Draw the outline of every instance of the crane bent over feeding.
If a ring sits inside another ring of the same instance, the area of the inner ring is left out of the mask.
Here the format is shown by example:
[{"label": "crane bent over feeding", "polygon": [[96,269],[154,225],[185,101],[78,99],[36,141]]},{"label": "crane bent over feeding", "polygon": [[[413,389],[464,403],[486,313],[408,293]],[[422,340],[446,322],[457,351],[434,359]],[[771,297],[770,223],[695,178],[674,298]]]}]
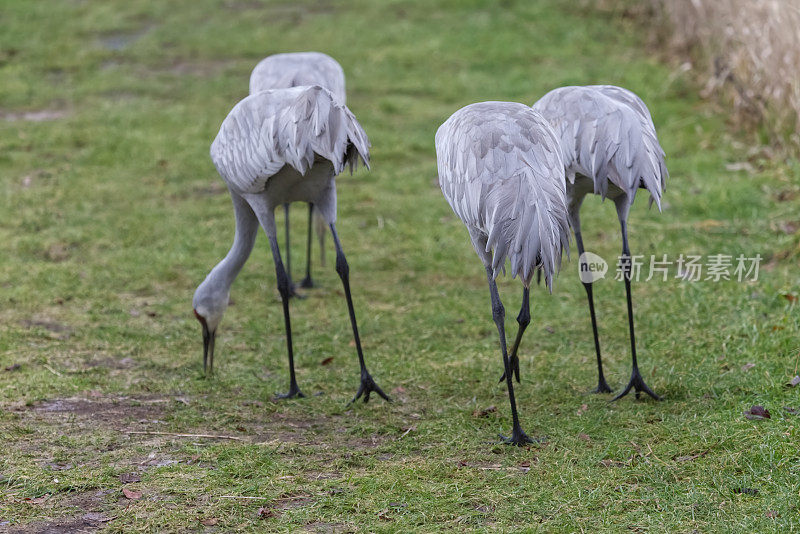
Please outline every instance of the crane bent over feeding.
[{"label": "crane bent over feeding", "polygon": [[[318,85],[329,90],[336,101],[343,106],[346,102],[345,77],[342,67],[331,56],[318,52],[296,52],[270,55],[259,62],[250,74],[249,91],[251,95],[264,90]],[[314,213],[313,203],[309,203],[308,218],[308,230],[306,252],[306,274],[299,287],[308,288],[315,287],[311,275],[311,248]],[[296,295],[291,270],[291,256],[289,236],[289,203],[284,203],[285,227],[285,241],[286,269],[292,296]],[[324,234],[325,228],[318,225],[317,230],[320,242],[320,254],[324,264]],[[322,219],[317,217],[318,222]]]},{"label": "crane bent over feeding", "polygon": [[[503,439],[509,444],[520,445],[533,441],[525,433],[520,424],[515,400],[512,375],[519,381],[519,362],[517,354],[522,335],[530,321],[529,290],[534,271],[543,271],[548,288],[552,289],[552,277],[559,270],[563,250],[568,250],[569,231],[565,193],[564,167],[558,140],[550,125],[539,114],[523,104],[504,102],[484,102],[467,106],[454,113],[438,130],[435,137],[440,187],[450,206],[466,226],[477,254],[484,264],[489,287],[493,318],[497,327],[513,422],[512,436]],[[509,358],[507,349],[504,323],[505,311],[499,296],[495,280],[500,271],[505,269],[505,260],[509,260],[512,277],[519,276],[523,284],[522,306],[518,318],[519,329]]]},{"label": "crane bent over feeding", "polygon": [[361,383],[354,400],[363,395],[366,403],[372,391],[389,400],[368,373],[364,359],[350,290],[349,269],[336,229],[336,200],[335,177],[348,165],[352,173],[359,159],[369,167],[369,142],[363,129],[349,109],[337,101],[329,91],[318,85],[258,92],[240,101],[226,117],[211,147],[211,158],[230,191],[235,213],[236,229],[233,246],[223,260],[216,265],[196,290],[193,301],[194,312],[203,327],[204,347],[204,366],[213,371],[214,342],[217,328],[228,304],[230,287],[253,249],[259,223],[267,235],[276,269],[277,283],[283,307],[290,375],[290,390],[281,398],[302,397],[295,375],[291,324],[289,310],[289,280],[278,249],[274,209],[288,201],[312,202],[331,230],[336,250],[336,269],[342,281],[361,371]]},{"label": "crane bent over feeding", "polygon": [[[637,399],[642,391],[657,400],[661,399],[644,382],[638,367],[634,329],[631,287],[631,256],[628,241],[627,218],[638,189],[643,188],[649,192],[651,205],[654,201],[659,207],[668,174],[664,160],[665,155],[658,141],[651,116],[644,102],[632,92],[623,88],[607,85],[561,87],[549,92],[533,105],[533,109],[539,112],[552,124],[561,140],[567,180],[567,195],[570,223],[575,233],[578,252],[582,257],[584,251],[579,214],[583,199],[590,192],[612,200],[615,204],[621,228],[623,245],[620,260],[626,291],[632,363],[632,372],[628,385],[612,400],[617,400],[634,389]],[[591,281],[583,283],[587,294],[595,344],[598,372],[598,385],[594,392],[613,392],[604,378]]]}]

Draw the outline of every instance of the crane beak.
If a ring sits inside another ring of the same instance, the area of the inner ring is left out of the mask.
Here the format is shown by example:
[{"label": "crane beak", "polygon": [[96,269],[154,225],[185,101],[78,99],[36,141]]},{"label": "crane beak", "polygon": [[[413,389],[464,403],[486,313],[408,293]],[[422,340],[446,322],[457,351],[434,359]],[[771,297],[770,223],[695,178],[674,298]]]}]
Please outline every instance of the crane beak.
[{"label": "crane beak", "polygon": [[207,376],[213,373],[213,361],[216,331],[210,331],[204,317],[194,310],[195,317],[198,319],[202,327],[202,331],[204,347],[203,354],[203,362],[204,372]]},{"label": "crane beak", "polygon": [[205,322],[202,322],[203,338],[204,347],[203,356],[203,361],[204,373],[209,377],[213,372],[213,364],[215,343],[216,331],[209,331],[209,330]]}]

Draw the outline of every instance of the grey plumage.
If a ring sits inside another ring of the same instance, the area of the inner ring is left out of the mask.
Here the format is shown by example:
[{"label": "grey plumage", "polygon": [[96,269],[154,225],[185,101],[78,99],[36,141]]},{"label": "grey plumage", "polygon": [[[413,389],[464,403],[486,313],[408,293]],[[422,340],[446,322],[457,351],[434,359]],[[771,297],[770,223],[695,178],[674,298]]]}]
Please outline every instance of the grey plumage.
[{"label": "grey plumage", "polygon": [[568,249],[568,228],[562,158],[554,132],[541,116],[522,104],[502,102],[485,102],[467,106],[453,114],[437,131],[436,144],[440,187],[450,206],[467,226],[478,254],[492,269],[495,277],[509,258],[512,277],[520,276],[524,284],[528,285],[536,268],[543,270],[548,287],[552,287],[552,277],[560,266],[562,249]]},{"label": "grey plumage", "polygon": [[[332,57],[319,52],[278,53],[267,57],[258,63],[251,73],[249,86],[251,94],[265,90],[317,85],[327,88],[340,104],[346,104],[345,76],[342,67]],[[317,210],[313,210],[313,222],[318,237],[321,263],[325,265],[325,223]],[[310,259],[311,245],[309,240],[307,249],[308,255],[306,267],[306,277],[301,284],[305,287],[313,286],[311,279],[311,263]],[[287,271],[290,266],[288,241],[289,237],[288,216],[289,210],[288,203],[286,207]]]},{"label": "grey plumage", "polygon": [[[611,191],[614,196],[623,191],[631,204],[639,186],[647,189],[653,201],[660,207],[660,200],[668,174],[664,160],[664,153],[658,141],[650,114],[645,105],[634,93],[622,88],[604,85],[562,87],[549,92],[533,105],[533,109],[541,113],[553,126],[560,139],[568,179],[573,186],[577,174],[593,179],[593,193],[605,197],[609,195],[609,186],[616,186],[620,191]],[[571,196],[572,188],[568,187],[567,195]]]},{"label": "grey plumage", "polygon": [[[233,191],[241,195],[264,192],[269,179],[287,166],[303,176],[312,168],[318,156],[331,163],[333,175],[340,174],[346,165],[353,171],[359,158],[369,167],[369,142],[365,133],[349,109],[336,101],[328,90],[319,86],[307,86],[288,89],[261,91],[240,101],[227,116],[211,146],[210,155],[219,173]],[[307,197],[314,194],[301,189],[282,192],[279,199],[272,195],[269,201],[282,203],[297,200],[315,200]],[[334,219],[326,218],[329,223],[335,221],[335,212],[329,215]]]},{"label": "grey plumage", "polygon": [[290,391],[284,397],[302,396],[295,378],[289,309],[290,283],[278,249],[274,215],[274,207],[293,201],[312,202],[331,230],[337,253],[336,267],[343,284],[361,370],[361,385],[355,398],[365,394],[365,402],[373,391],[388,399],[372,379],[365,365],[350,292],[348,265],[335,228],[336,212],[335,176],[347,167],[353,170],[359,159],[369,167],[369,140],[354,115],[326,89],[319,86],[304,86],[292,88],[261,91],[243,99],[228,114],[211,146],[210,155],[220,175],[229,187],[236,215],[236,236],[230,252],[209,274],[196,290],[193,302],[195,313],[203,326],[205,349],[213,363],[213,346],[216,329],[227,306],[230,287],[253,248],[256,225],[260,224],[267,235],[275,264],[278,286],[283,306],[290,371]]},{"label": "grey plumage", "polygon": [[[493,318],[499,334],[504,370],[512,413],[513,429],[507,443],[523,445],[532,441],[521,428],[517,412],[512,377],[519,379],[519,363],[517,352],[523,334],[530,321],[529,288],[533,273],[538,269],[544,273],[548,285],[552,290],[552,278],[560,266],[562,251],[568,249],[569,232],[565,194],[564,165],[555,133],[541,115],[525,105],[506,102],[484,102],[467,106],[457,111],[438,129],[435,139],[440,187],[450,206],[467,227],[475,249],[484,264],[490,291]],[[523,284],[522,306],[517,318],[519,329],[509,358],[506,343],[504,320],[505,310],[499,296],[495,280],[507,258],[510,263],[512,277],[519,275]]]},{"label": "grey plumage", "polygon": [[[631,261],[627,230],[627,218],[638,189],[643,188],[649,192],[651,206],[654,201],[660,209],[668,173],[664,159],[665,154],[659,143],[651,115],[644,102],[630,90],[610,85],[562,87],[549,92],[533,105],[533,109],[541,113],[555,129],[560,139],[567,180],[567,196],[570,224],[574,230],[579,254],[584,254],[579,212],[586,194],[593,193],[605,198],[611,198],[615,204],[622,231],[623,247],[621,259],[626,289],[633,369],[629,384],[614,400],[619,398],[635,388],[637,398],[642,391],[658,399],[642,378],[638,368],[634,330],[631,288]],[[591,282],[583,282],[588,298],[596,351],[598,371],[598,385],[595,392],[612,392],[604,379]]]},{"label": "grey plumage", "polygon": [[343,69],[334,59],[327,55],[319,52],[303,52],[299,53],[286,53],[271,55],[260,61],[251,73],[250,82],[250,94],[269,89],[286,88],[301,86],[319,85],[328,89],[337,101],[342,104],[346,104],[345,78]]}]

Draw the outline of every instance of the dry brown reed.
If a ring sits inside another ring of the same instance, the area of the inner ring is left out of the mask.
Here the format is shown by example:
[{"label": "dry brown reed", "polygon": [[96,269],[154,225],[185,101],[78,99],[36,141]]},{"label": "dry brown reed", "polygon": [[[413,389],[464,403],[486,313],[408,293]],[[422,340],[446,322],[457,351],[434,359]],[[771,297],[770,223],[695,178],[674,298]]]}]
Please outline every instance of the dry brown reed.
[{"label": "dry brown reed", "polygon": [[663,30],[659,33],[672,51],[699,68],[706,81],[703,91],[704,96],[718,95],[730,102],[740,118],[760,123],[773,142],[800,150],[800,35],[800,0],[648,0],[656,21]]}]

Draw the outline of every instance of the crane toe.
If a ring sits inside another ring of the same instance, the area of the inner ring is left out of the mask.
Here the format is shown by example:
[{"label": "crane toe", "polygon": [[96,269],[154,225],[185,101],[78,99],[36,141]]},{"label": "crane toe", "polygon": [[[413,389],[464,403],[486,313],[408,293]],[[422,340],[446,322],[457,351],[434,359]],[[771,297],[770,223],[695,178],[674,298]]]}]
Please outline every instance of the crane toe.
[{"label": "crane toe", "polygon": [[361,374],[361,381],[360,386],[356,394],[348,404],[351,404],[363,396],[363,403],[368,403],[371,393],[374,392],[388,402],[392,402],[391,398],[383,392],[381,388],[376,384],[371,376],[367,371]]},{"label": "crane toe", "polygon": [[640,399],[641,393],[645,393],[657,401],[662,401],[661,397],[652,391],[650,387],[645,383],[637,367],[634,367],[630,381],[623,391],[614,397],[611,401],[611,403],[625,396],[633,389],[637,400]]},{"label": "crane toe", "polygon": [[291,387],[289,392],[285,393],[276,393],[274,397],[275,400],[279,400],[297,398],[304,398],[305,396],[299,388],[296,385]]},{"label": "crane toe", "polygon": [[524,446],[533,443],[542,443],[546,441],[546,438],[537,438],[535,439],[530,437],[523,431],[521,427],[513,428],[512,435],[508,437],[501,434],[499,436],[504,444],[516,446]]}]

